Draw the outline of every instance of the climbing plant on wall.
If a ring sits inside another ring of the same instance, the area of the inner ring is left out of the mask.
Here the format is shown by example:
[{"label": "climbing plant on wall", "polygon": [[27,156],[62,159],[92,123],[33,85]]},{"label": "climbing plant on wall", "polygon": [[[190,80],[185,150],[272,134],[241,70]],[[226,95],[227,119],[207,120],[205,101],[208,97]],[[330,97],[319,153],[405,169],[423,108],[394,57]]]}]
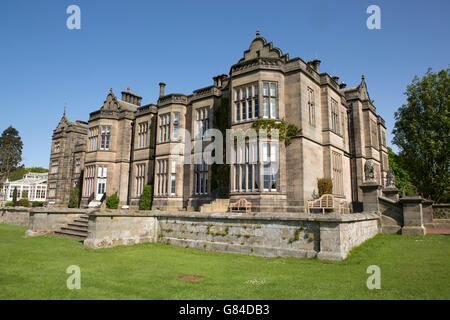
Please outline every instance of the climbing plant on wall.
[{"label": "climbing plant on wall", "polygon": [[[223,164],[219,164],[215,163],[211,165],[211,190],[217,192],[219,196],[225,196],[229,186],[229,179],[230,169],[228,165],[226,165],[226,139],[223,139]],[[215,109],[213,121],[214,127],[221,131],[223,137],[226,137],[226,130],[229,129],[229,98],[222,98],[220,105]]]},{"label": "climbing plant on wall", "polygon": [[279,136],[279,141],[284,141],[286,146],[292,143],[292,137],[298,136],[302,130],[295,125],[291,124],[287,124],[283,118],[281,122],[276,122],[275,120],[267,119],[259,119],[254,121],[251,127],[257,131],[262,129],[267,131],[267,136],[271,139],[272,130],[278,130]]}]

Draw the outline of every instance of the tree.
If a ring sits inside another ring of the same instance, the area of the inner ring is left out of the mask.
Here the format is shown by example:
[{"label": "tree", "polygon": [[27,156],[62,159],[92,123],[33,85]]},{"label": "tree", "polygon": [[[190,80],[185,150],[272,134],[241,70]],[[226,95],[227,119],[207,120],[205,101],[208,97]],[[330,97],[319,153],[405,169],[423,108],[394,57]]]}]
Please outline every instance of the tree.
[{"label": "tree", "polygon": [[450,200],[449,174],[450,164],[449,148],[450,144],[449,138],[450,126],[450,91],[449,68],[434,74],[429,68],[426,74],[421,80],[416,76],[408,87],[405,93],[407,97],[407,104],[399,108],[395,115],[395,124],[393,132],[394,136],[393,143],[399,147],[399,155],[403,167],[408,173],[412,183],[421,195],[438,202],[446,202]]},{"label": "tree", "polygon": [[153,186],[151,185],[145,185],[143,189],[142,197],[140,205],[140,210],[151,210],[152,200],[153,190]]},{"label": "tree", "polygon": [[17,187],[15,187],[13,191],[13,201],[12,201],[14,204],[15,206],[17,202],[17,198],[18,194]]},{"label": "tree", "polygon": [[406,195],[414,195],[414,190],[410,187],[407,186],[412,184],[412,183],[408,173],[402,166],[402,159],[398,155],[394,153],[390,147],[388,147],[388,154],[389,168],[394,171],[395,179],[395,186],[401,191],[405,186],[405,191]]},{"label": "tree", "polygon": [[5,129],[0,137],[0,180],[6,179],[9,175],[12,169],[16,168],[22,160],[22,152],[23,144],[17,130],[10,125],[7,129]]}]

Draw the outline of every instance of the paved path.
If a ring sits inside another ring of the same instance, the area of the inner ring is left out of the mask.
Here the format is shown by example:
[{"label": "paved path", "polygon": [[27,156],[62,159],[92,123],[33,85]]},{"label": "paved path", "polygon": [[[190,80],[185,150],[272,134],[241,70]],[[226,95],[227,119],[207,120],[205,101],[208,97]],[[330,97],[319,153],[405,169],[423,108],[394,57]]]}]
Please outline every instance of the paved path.
[{"label": "paved path", "polygon": [[450,229],[446,229],[440,228],[442,229],[434,228],[428,228],[426,230],[428,235],[429,234],[450,234]]}]

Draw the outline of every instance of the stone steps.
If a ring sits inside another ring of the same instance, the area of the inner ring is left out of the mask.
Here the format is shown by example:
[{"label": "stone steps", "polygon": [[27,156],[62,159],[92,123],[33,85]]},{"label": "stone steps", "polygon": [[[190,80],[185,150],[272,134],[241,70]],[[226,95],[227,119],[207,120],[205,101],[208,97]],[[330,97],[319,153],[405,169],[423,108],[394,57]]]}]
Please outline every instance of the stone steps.
[{"label": "stone steps", "polygon": [[55,235],[61,236],[74,239],[81,241],[83,241],[87,238],[88,230],[88,216],[82,215],[66,225],[67,226],[63,227],[58,231],[54,232]]}]

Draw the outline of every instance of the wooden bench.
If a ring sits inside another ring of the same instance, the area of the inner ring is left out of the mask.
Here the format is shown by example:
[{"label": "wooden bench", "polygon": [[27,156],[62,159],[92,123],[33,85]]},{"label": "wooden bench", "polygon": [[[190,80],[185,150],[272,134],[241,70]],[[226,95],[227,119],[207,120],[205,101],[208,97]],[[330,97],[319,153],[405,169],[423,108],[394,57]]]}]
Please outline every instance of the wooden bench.
[{"label": "wooden bench", "polygon": [[238,202],[230,203],[229,207],[230,211],[231,212],[240,211],[251,212],[251,202],[250,202],[243,198],[242,198],[237,201]]},{"label": "wooden bench", "polygon": [[312,209],[321,209],[323,214],[325,213],[325,210],[330,209],[334,209],[334,199],[333,195],[329,194],[325,194],[320,197],[320,198],[316,200],[308,201],[308,212],[311,212]]}]

